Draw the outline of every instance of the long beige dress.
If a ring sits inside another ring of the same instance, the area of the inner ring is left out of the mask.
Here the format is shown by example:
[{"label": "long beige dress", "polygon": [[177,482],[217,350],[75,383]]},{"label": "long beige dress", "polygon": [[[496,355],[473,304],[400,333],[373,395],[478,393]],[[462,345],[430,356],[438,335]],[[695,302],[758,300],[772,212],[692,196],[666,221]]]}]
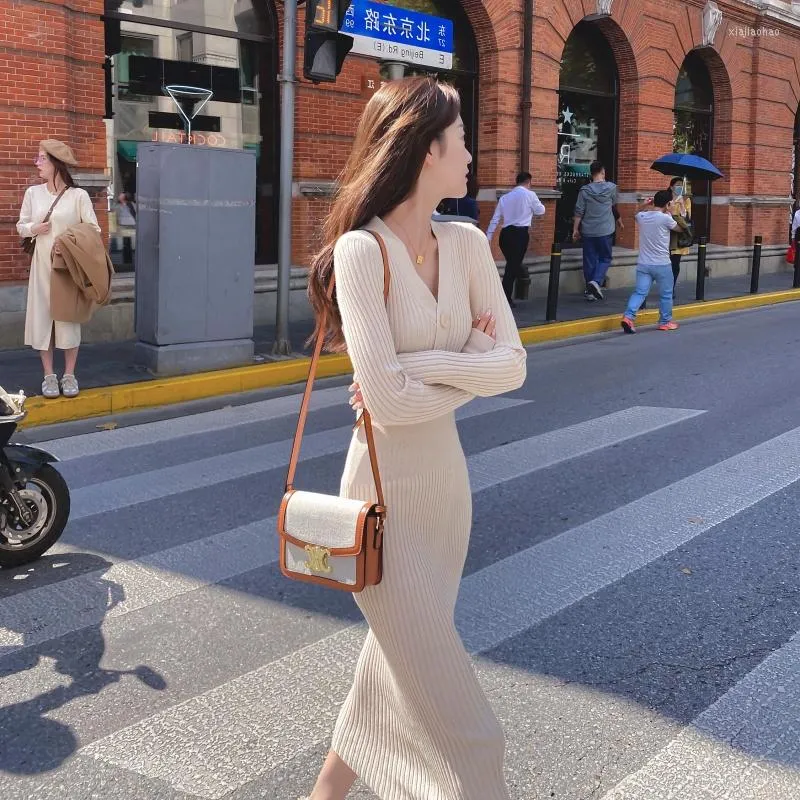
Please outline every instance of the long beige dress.
[{"label": "long beige dress", "polygon": [[[79,346],[81,339],[81,324],[52,320],[50,307],[51,252],[55,239],[73,225],[83,222],[91,224],[100,232],[100,228],[89,196],[85,190],[75,187],[67,190],[56,206],[50,218],[51,226],[50,232],[36,237],[36,244],[29,275],[24,343],[38,350],[49,350],[52,334],[55,329],[55,348],[70,349]],[[20,237],[32,236],[32,226],[43,221],[56,196],[50,193],[46,183],[28,187],[25,193],[17,227]]]},{"label": "long beige dress", "polygon": [[[450,222],[432,224],[439,246],[438,302],[417,272],[403,244],[379,218],[367,226],[384,236],[390,260],[391,283],[388,304],[384,306],[382,262],[378,245],[370,234],[359,230],[342,236],[335,249],[336,289],[348,350],[365,402],[373,417],[377,452],[388,512],[384,540],[384,575],[382,583],[354,596],[371,628],[356,667],[355,681],[337,720],[331,747],[382,800],[506,800],[509,796],[503,774],[504,740],[502,730],[476,679],[474,668],[454,625],[454,609],[470,536],[472,507],[468,475],[453,412],[475,396],[495,395],[519,388],[526,376],[526,357],[485,236],[473,226]],[[363,429],[358,427],[352,439],[341,483],[341,495],[364,500],[376,499]],[[472,319],[490,308],[497,317],[496,341],[472,328]]]}]

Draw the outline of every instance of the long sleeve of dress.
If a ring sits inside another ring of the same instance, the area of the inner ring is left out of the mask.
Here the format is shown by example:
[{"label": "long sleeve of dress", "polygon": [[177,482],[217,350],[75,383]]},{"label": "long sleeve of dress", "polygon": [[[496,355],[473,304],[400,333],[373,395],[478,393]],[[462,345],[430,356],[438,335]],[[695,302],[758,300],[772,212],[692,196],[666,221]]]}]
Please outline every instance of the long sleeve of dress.
[{"label": "long sleeve of dress", "polygon": [[17,231],[21,237],[29,237],[33,236],[32,228],[35,223],[32,216],[33,212],[32,197],[29,189],[25,192],[20,212],[19,219],[16,225]]},{"label": "long sleeve of dress", "polygon": [[490,308],[496,317],[496,341],[491,349],[484,352],[475,352],[488,337],[474,330],[462,352],[431,350],[398,355],[400,365],[410,377],[428,384],[441,384],[459,388],[478,396],[498,395],[519,388],[525,381],[527,353],[521,343],[516,324],[502,288],[501,282],[487,240],[482,236],[473,234],[465,228],[458,238],[458,263],[469,263],[471,267],[469,282],[470,305],[473,318]]},{"label": "long sleeve of dress", "polygon": [[101,230],[91,200],[88,194],[85,190],[81,190],[78,202],[81,222],[90,224],[101,234]]},{"label": "long sleeve of dress", "polygon": [[[414,424],[431,420],[451,412],[472,399],[475,395],[451,386],[431,386],[409,376],[399,363],[383,298],[383,269],[379,246],[368,232],[355,231],[342,236],[336,244],[334,255],[336,294],[349,356],[367,409],[376,423],[386,425]],[[407,313],[414,313],[413,307]]]}]

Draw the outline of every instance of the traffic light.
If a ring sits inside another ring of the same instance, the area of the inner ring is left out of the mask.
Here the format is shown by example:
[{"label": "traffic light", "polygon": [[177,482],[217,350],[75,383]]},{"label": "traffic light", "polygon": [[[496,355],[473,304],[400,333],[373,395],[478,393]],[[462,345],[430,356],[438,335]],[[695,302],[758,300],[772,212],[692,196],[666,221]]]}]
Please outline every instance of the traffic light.
[{"label": "traffic light", "polygon": [[341,69],[345,58],[354,43],[352,37],[339,33],[351,0],[308,0],[306,7],[306,25],[303,74],[306,78],[315,82],[334,82]]}]

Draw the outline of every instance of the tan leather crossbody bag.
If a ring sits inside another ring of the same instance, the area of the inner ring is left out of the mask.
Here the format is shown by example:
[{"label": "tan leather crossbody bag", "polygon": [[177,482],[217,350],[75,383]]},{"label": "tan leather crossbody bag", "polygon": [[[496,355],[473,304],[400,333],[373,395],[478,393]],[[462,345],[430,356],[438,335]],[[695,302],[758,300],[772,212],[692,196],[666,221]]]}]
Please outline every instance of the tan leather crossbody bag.
[{"label": "tan leather crossbody bag", "polygon": [[[326,326],[323,317],[312,357],[293,443],[284,494],[280,506],[277,524],[280,544],[280,568],[285,577],[350,592],[358,592],[369,586],[380,583],[382,576],[382,546],[384,522],[386,514],[370,416],[367,410],[363,410],[354,427],[363,423],[378,503],[294,489],[294,480],[303,432],[309,408],[310,397],[323,344]],[[389,279],[388,258],[384,242],[378,234],[369,231],[378,241],[383,261],[384,275],[384,301],[388,301]],[[332,274],[327,293],[329,298],[333,297],[334,279]]]}]

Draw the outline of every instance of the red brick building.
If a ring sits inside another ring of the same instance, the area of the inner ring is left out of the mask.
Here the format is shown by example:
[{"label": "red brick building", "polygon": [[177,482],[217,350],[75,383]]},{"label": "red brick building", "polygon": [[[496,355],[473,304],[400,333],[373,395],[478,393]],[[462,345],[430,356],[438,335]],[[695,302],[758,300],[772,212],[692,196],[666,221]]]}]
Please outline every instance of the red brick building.
[{"label": "red brick building", "polygon": [[[717,246],[736,248],[750,243],[755,233],[777,247],[787,241],[791,195],[798,196],[798,140],[800,132],[800,2],[721,0],[535,0],[395,0],[392,5],[452,19],[455,31],[454,67],[443,75],[461,89],[468,133],[474,153],[484,225],[499,191],[508,187],[520,165],[528,168],[549,213],[536,225],[531,255],[545,255],[553,238],[564,240],[576,192],[593,158],[600,158],[619,187],[623,217],[630,217],[637,198],[665,185],[666,179],[649,168],[654,158],[677,149],[698,152],[713,161],[726,176],[712,185],[692,186],[697,226]],[[40,138],[55,137],[70,143],[79,158],[78,181],[90,191],[121,272],[130,269],[128,233],[117,221],[115,198],[124,190],[135,196],[135,150],[137,141],[181,140],[174,103],[161,92],[165,83],[211,84],[215,93],[196,129],[195,144],[251,148],[258,154],[257,266],[276,261],[279,136],[279,72],[282,2],[267,0],[0,0],[0,171],[0,316],[15,304],[27,274],[14,226],[25,186],[37,179],[33,164]],[[293,196],[293,262],[303,266],[313,248],[332,186],[346,159],[357,118],[374,86],[387,76],[387,66],[367,57],[349,56],[336,84],[314,86],[301,78],[297,87]],[[636,248],[634,224],[617,236],[617,246]],[[298,75],[302,75],[303,7],[298,24]]]}]

